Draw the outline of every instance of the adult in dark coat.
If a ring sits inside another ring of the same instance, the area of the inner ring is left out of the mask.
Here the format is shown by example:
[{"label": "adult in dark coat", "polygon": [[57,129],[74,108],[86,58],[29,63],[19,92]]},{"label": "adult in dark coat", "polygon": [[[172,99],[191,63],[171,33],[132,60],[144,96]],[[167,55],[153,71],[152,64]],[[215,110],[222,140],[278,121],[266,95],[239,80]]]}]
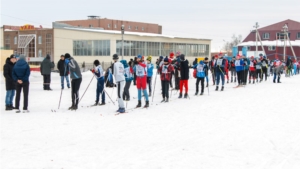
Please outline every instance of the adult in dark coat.
[{"label": "adult in dark coat", "polygon": [[53,90],[50,88],[51,78],[51,69],[55,66],[53,62],[50,61],[50,55],[47,55],[45,59],[42,62],[40,68],[41,73],[43,76],[43,86],[44,90]]},{"label": "adult in dark coat", "polygon": [[183,85],[185,87],[185,91],[184,98],[187,98],[188,96],[188,87],[189,71],[189,64],[188,60],[185,59],[185,55],[183,54],[180,55],[180,61],[181,59],[180,64],[180,91],[179,98],[182,98]]},{"label": "adult in dark coat", "polygon": [[57,68],[59,71],[61,78],[61,89],[64,89],[64,79],[66,79],[68,89],[69,87],[70,89],[69,75],[68,77],[69,71],[69,66],[65,64],[65,56],[63,55],[61,55],[61,59],[59,60],[57,64]]},{"label": "adult in dark coat", "polygon": [[[13,69],[12,75],[13,79],[16,83],[16,91],[15,108],[18,109],[19,109],[20,95],[23,88],[23,95],[24,101],[23,108],[23,112],[29,112],[28,109],[28,100],[29,88],[29,84],[30,68],[28,64],[25,60],[25,56],[20,56],[19,60],[16,63]],[[19,112],[21,111],[17,111],[17,113]]]},{"label": "adult in dark coat", "polygon": [[13,100],[15,93],[16,88],[15,83],[12,77],[12,74],[13,68],[15,64],[16,60],[15,55],[12,54],[9,58],[6,59],[6,63],[3,67],[3,74],[5,78],[6,84],[6,96],[5,100],[6,108],[5,110],[12,110],[14,108],[13,105]]}]

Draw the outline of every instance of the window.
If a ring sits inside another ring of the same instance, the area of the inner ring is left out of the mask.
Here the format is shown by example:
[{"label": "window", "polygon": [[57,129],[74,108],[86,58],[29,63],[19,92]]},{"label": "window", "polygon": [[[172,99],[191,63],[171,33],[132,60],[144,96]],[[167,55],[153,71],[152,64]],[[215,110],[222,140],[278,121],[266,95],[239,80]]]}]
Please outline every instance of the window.
[{"label": "window", "polygon": [[[276,39],[284,40],[286,38],[287,39],[284,33],[280,32],[276,33]],[[290,33],[288,33],[289,39],[290,37]]]},{"label": "window", "polygon": [[138,30],[138,26],[137,27],[136,25],[135,30]]},{"label": "window", "polygon": [[300,39],[300,32],[298,32],[297,35],[297,39]]},{"label": "window", "polygon": [[144,27],[142,27],[142,31],[144,31]]},{"label": "window", "polygon": [[110,24],[109,23],[107,27],[110,28]]},{"label": "window", "polygon": [[7,35],[5,37],[5,49],[10,49],[10,37],[11,36]]},{"label": "window", "polygon": [[261,38],[265,39],[269,39],[270,38],[270,34],[268,33],[263,33],[263,37]]},{"label": "window", "polygon": [[14,38],[14,43],[15,45],[18,44],[18,39],[16,35]]},{"label": "window", "polygon": [[110,56],[110,40],[75,40],[77,41],[73,41],[73,52],[74,56]]},{"label": "window", "polygon": [[131,26],[128,26],[129,31],[131,28]]},{"label": "window", "polygon": [[52,50],[53,52],[52,45],[52,34],[46,34],[46,54],[52,55]]},{"label": "window", "polygon": [[42,50],[40,48],[38,51],[38,57],[42,57]]},{"label": "window", "polygon": [[90,28],[92,28],[94,26],[90,24],[89,27]]},{"label": "window", "polygon": [[38,36],[38,44],[42,44],[42,36]]},{"label": "window", "polygon": [[271,51],[275,51],[276,49],[276,47],[274,46],[268,46],[268,50]]},{"label": "window", "polygon": [[114,28],[117,28],[117,24],[116,25],[115,23]]}]

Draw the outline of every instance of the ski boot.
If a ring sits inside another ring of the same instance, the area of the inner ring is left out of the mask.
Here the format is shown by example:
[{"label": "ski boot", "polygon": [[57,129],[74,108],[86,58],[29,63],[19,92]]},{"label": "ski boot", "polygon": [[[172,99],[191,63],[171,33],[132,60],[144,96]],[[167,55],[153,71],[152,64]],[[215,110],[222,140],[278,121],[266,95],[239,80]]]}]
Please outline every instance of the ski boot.
[{"label": "ski boot", "polygon": [[218,91],[218,87],[217,85],[215,91]]},{"label": "ski boot", "polygon": [[182,98],[182,93],[180,93],[178,98]]},{"label": "ski boot", "polygon": [[148,108],[149,106],[149,101],[146,101],[146,103],[144,107],[144,108]]},{"label": "ski boot", "polygon": [[195,95],[198,95],[198,92],[196,92]]},{"label": "ski boot", "polygon": [[186,92],[184,95],[184,98],[187,98],[188,96],[188,94]]},{"label": "ski boot", "polygon": [[141,106],[141,101],[139,100],[137,105],[136,108],[142,107]]},{"label": "ski boot", "polygon": [[166,98],[165,102],[169,102],[169,98]]},{"label": "ski boot", "polygon": [[207,82],[206,87],[208,87],[208,83]]},{"label": "ski boot", "polygon": [[120,108],[119,111],[119,113],[125,113],[125,108]]},{"label": "ski boot", "polygon": [[162,101],[161,102],[161,103],[164,102],[165,102],[165,98],[164,97]]},{"label": "ski boot", "polygon": [[73,110],[74,106],[74,104],[72,104],[72,106],[67,109],[69,110]]},{"label": "ski boot", "polygon": [[221,91],[224,91],[224,86],[222,86],[221,89]]},{"label": "ski boot", "polygon": [[201,92],[200,95],[203,95],[203,92]]}]

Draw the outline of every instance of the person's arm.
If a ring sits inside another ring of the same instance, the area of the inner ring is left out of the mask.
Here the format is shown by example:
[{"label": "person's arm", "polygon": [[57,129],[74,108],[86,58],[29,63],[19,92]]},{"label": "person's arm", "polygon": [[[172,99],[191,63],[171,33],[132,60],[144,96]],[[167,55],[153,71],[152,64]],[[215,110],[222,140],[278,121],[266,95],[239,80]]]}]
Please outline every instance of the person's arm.
[{"label": "person's arm", "polygon": [[11,76],[9,74],[9,70],[8,66],[4,65],[3,69],[3,73],[4,77],[8,80],[12,80]]},{"label": "person's arm", "polygon": [[57,69],[60,70],[60,61],[58,61],[57,65]]}]

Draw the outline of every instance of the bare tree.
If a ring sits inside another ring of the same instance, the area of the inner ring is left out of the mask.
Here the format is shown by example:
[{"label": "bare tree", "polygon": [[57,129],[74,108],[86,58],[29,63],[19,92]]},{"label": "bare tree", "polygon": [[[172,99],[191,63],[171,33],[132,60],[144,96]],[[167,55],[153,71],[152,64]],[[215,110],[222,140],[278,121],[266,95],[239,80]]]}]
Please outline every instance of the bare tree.
[{"label": "bare tree", "polygon": [[232,47],[236,46],[240,43],[242,42],[242,35],[235,36],[237,35],[233,34],[230,41],[223,42],[225,43],[223,47],[224,50],[227,51],[231,52],[232,51]]}]

